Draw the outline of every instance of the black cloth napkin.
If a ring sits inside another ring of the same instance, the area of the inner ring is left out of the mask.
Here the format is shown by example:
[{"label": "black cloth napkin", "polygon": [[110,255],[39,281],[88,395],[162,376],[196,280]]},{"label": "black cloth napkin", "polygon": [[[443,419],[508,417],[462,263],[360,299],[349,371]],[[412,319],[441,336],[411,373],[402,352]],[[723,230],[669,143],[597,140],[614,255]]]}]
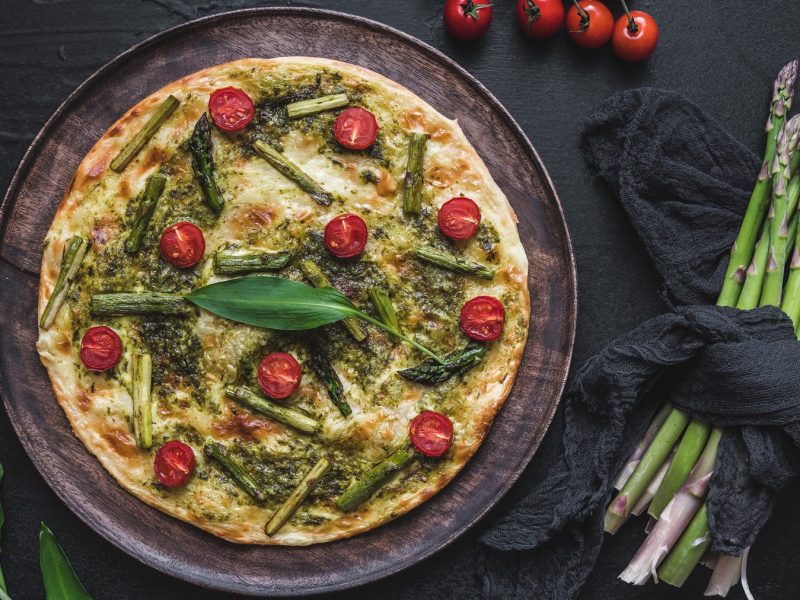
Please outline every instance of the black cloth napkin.
[{"label": "black cloth napkin", "polygon": [[750,545],[772,511],[776,496],[797,473],[800,435],[800,344],[795,338],[791,321],[776,307],[747,311],[713,306],[726,268],[729,250],[738,231],[760,165],[758,159],[701,110],[678,94],[648,88],[618,93],[589,114],[582,141],[587,161],[621,201],[664,282],[664,294],[672,311],[649,320],[618,339],[576,371],[564,397],[562,447],[550,469],[531,491],[482,536],[483,550],[479,565],[485,599],[543,598],[554,600],[574,598],[596,561],[603,538],[603,515],[617,474],[662,403],[669,399],[674,405],[712,424],[726,426],[708,496],[711,551],[737,555]]}]

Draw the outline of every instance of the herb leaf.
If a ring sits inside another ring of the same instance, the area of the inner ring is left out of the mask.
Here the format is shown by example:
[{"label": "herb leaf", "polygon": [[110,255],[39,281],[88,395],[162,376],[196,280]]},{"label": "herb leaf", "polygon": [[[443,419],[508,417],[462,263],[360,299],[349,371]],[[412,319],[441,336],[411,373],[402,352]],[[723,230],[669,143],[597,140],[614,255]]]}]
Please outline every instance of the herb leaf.
[{"label": "herb leaf", "polygon": [[78,579],[67,558],[55,538],[51,530],[42,522],[40,528],[40,566],[46,594],[46,600],[93,600]]}]

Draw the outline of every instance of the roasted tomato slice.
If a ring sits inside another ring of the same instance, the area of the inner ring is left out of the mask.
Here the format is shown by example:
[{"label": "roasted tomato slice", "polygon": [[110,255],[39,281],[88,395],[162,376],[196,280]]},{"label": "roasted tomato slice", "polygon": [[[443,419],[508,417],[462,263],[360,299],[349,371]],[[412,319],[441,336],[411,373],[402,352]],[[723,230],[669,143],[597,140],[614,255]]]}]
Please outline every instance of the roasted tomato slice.
[{"label": "roasted tomato slice", "polygon": [[189,445],[177,440],[172,440],[165,443],[156,454],[154,462],[154,470],[157,478],[164,486],[172,488],[185,484],[194,471],[196,462],[194,451]]},{"label": "roasted tomato slice", "polygon": [[326,226],[324,232],[324,241],[327,248],[334,256],[341,258],[349,258],[359,255],[365,248],[368,238],[368,228],[363,219],[357,215],[348,213],[333,218]]},{"label": "roasted tomato slice", "polygon": [[122,343],[118,334],[108,326],[96,326],[88,329],[83,336],[79,355],[82,362],[87,369],[95,371],[103,371],[111,368],[117,364],[122,353]]},{"label": "roasted tomato slice", "polygon": [[369,111],[360,107],[350,107],[341,112],[335,121],[333,129],[334,135],[339,144],[351,150],[365,150],[373,144],[377,136],[378,126],[375,116]]},{"label": "roasted tomato slice", "polygon": [[460,315],[460,324],[462,329],[470,338],[481,341],[491,341],[497,339],[503,331],[505,316],[504,305],[497,299],[490,296],[476,296],[463,305]]},{"label": "roasted tomato slice", "polygon": [[183,268],[194,266],[202,260],[205,250],[205,242],[202,230],[191,222],[182,221],[172,225],[164,230],[161,237],[159,246],[162,257],[170,263]]},{"label": "roasted tomato slice", "polygon": [[295,358],[290,354],[282,352],[275,352],[264,357],[261,361],[258,368],[258,383],[266,395],[275,399],[281,399],[289,397],[298,388],[302,374],[301,366]]},{"label": "roasted tomato slice", "polygon": [[254,103],[247,93],[237,87],[226,87],[214,91],[209,98],[209,110],[212,120],[217,127],[226,131],[237,131],[247,126],[254,116]]},{"label": "roasted tomato slice", "polygon": [[475,235],[481,222],[481,213],[479,208],[473,200],[465,197],[456,197],[444,203],[438,211],[438,224],[441,231],[444,235],[454,240],[465,240]]},{"label": "roasted tomato slice", "polygon": [[454,429],[452,422],[447,416],[435,411],[425,410],[416,416],[410,423],[410,437],[412,444],[416,450],[428,457],[441,457],[452,444]]}]

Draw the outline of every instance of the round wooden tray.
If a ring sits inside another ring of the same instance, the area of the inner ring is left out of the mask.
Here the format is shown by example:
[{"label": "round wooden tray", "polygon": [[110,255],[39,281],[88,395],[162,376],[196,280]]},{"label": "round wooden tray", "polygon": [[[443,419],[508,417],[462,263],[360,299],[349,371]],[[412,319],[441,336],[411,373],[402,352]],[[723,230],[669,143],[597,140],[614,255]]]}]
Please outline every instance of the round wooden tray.
[{"label": "round wooden tray", "polygon": [[[443,54],[404,33],[365,19],[319,9],[265,8],[219,14],[170,29],[135,46],[99,70],[70,95],[37,135],[22,161],[0,206],[0,307],[0,394],[18,436],[40,473],[66,505],[99,534],[145,564],[176,577],[210,588],[248,594],[290,596],[345,589],[395,573],[438,551],[481,518],[514,483],[535,452],[551,420],[565,382],[573,344],[576,316],[575,268],[570,239],[555,190],[535,150],[509,114],[481,84]],[[520,234],[530,260],[531,330],[518,380],[477,455],[443,491],[407,515],[370,532],[343,541],[307,547],[266,547],[237,545],[225,542],[145,505],[122,489],[73,435],[36,353],[36,295],[43,237],[80,160],[115,119],[136,102],[170,82],[202,68],[240,58],[294,55],[334,58],[370,68],[410,88],[444,114],[459,117],[460,124],[512,204],[520,220]]]}]

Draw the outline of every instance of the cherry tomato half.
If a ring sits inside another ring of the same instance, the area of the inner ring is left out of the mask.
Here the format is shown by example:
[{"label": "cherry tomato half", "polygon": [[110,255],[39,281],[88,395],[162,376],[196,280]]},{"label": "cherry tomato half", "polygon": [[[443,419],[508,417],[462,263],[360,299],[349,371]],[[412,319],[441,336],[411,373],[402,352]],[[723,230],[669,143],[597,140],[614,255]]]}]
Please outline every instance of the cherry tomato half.
[{"label": "cherry tomato half", "polygon": [[503,331],[505,316],[504,305],[497,299],[490,296],[478,296],[466,302],[462,308],[460,315],[460,324],[462,329],[470,338],[481,341],[491,341],[497,339]]},{"label": "cherry tomato half", "polygon": [[484,35],[488,29],[492,19],[492,6],[488,0],[446,0],[443,14],[445,26],[450,35],[461,40],[474,40]]},{"label": "cherry tomato half", "polygon": [[420,413],[411,421],[409,430],[411,442],[416,450],[428,457],[441,457],[448,449],[452,443],[454,431],[453,422],[446,416],[436,411],[425,410]]},{"label": "cherry tomato half", "polygon": [[642,11],[631,11],[630,18],[626,15],[619,18],[615,26],[612,41],[612,46],[616,54],[624,60],[633,62],[645,60],[652,54],[656,47],[659,35],[659,30],[656,22],[651,15]]},{"label": "cherry tomato half", "polygon": [[191,222],[182,221],[172,225],[164,230],[161,237],[159,246],[162,257],[170,263],[183,268],[194,266],[202,260],[205,250],[205,242],[202,230]]},{"label": "cherry tomato half", "polygon": [[363,219],[357,215],[350,213],[335,216],[326,226],[324,232],[324,241],[327,248],[334,256],[341,258],[349,258],[359,255],[364,249],[368,239],[368,228]]},{"label": "cherry tomato half", "polygon": [[578,3],[582,9],[581,13],[574,3],[566,14],[566,28],[571,38],[576,44],[585,48],[596,48],[608,42],[611,38],[614,27],[614,19],[612,14],[605,4],[597,0],[580,0]]},{"label": "cherry tomato half", "polygon": [[553,36],[562,28],[565,17],[565,12],[562,0],[518,0],[517,9],[517,17],[520,28],[527,35],[536,39],[545,39]]},{"label": "cherry tomato half", "polygon": [[258,383],[266,395],[275,399],[281,399],[289,397],[298,388],[302,374],[300,363],[290,354],[282,352],[276,352],[267,355],[261,361],[258,368]]},{"label": "cherry tomato half", "polygon": [[172,440],[165,443],[156,454],[154,462],[154,472],[160,483],[167,487],[173,488],[185,484],[194,471],[196,462],[194,451],[189,445],[177,440]]},{"label": "cherry tomato half", "polygon": [[122,342],[118,334],[108,326],[96,326],[88,329],[83,336],[79,354],[81,361],[87,369],[95,371],[104,371],[115,366],[119,360],[122,353]]},{"label": "cherry tomato half", "polygon": [[254,103],[247,93],[237,87],[225,87],[214,91],[209,98],[209,111],[215,125],[219,128],[226,131],[237,131],[247,126],[254,116]]},{"label": "cherry tomato half", "polygon": [[369,148],[375,141],[378,131],[378,123],[373,113],[361,107],[350,107],[340,113],[335,122],[333,128],[334,135],[339,144],[351,150],[363,150]]},{"label": "cherry tomato half", "polygon": [[444,203],[438,211],[438,226],[444,235],[454,240],[463,240],[468,239],[475,235],[481,222],[481,211],[474,201],[465,197],[456,197]]}]

